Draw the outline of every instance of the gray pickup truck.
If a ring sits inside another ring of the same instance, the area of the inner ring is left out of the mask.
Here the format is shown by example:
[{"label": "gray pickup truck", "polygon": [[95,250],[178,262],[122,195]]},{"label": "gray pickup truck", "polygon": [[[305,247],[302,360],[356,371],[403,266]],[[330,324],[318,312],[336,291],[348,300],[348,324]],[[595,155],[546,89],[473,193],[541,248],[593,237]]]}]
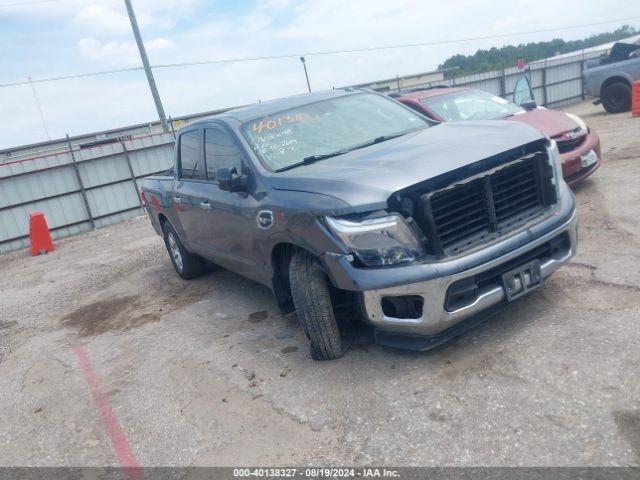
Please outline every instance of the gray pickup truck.
[{"label": "gray pickup truck", "polygon": [[143,193],[148,214],[157,233],[163,236],[175,271],[186,280],[204,273],[206,260],[270,287],[283,314],[294,311],[308,338],[313,359],[332,359],[342,356],[351,341],[354,321],[361,319],[373,326],[379,344],[422,351],[437,346],[483,319],[478,313],[520,297],[536,287],[577,252],[576,215],[573,195],[563,180],[556,144],[531,127],[517,122],[468,122],[437,125],[387,96],[360,89],[344,89],[291,97],[237,109],[189,124],[177,133],[174,168],[163,175],[143,179]]},{"label": "gray pickup truck", "polygon": [[628,111],[631,105],[632,82],[640,80],[640,44],[619,42],[614,44],[608,55],[604,55],[600,59],[587,61],[583,75],[583,82],[585,93],[596,98],[594,104],[602,104],[606,111],[610,113],[617,113]]}]

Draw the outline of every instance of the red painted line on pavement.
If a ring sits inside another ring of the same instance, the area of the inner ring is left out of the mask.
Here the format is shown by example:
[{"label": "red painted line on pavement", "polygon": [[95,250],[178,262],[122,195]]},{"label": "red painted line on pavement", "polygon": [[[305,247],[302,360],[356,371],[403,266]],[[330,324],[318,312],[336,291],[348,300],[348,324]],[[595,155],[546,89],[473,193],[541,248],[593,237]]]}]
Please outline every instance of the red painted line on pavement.
[{"label": "red painted line on pavement", "polygon": [[120,465],[125,468],[125,474],[129,480],[139,480],[142,478],[139,464],[131,448],[129,441],[122,430],[118,421],[111,407],[107,397],[100,388],[97,376],[92,368],[90,360],[86,351],[82,346],[76,346],[74,351],[99,412],[102,423],[110,438],[117,455]]}]

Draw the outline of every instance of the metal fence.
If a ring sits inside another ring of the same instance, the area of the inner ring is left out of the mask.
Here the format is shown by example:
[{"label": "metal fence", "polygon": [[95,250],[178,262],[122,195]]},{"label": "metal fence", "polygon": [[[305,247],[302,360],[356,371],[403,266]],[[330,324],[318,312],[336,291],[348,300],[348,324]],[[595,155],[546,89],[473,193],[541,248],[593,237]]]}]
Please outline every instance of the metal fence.
[{"label": "metal fence", "polygon": [[454,77],[441,82],[431,82],[423,85],[430,86],[435,83],[476,88],[487,91],[495,95],[512,100],[516,82],[524,75],[529,75],[534,95],[539,105],[554,107],[558,107],[578,101],[584,98],[582,74],[587,60],[600,57],[607,50],[598,50],[571,56],[565,56],[531,63],[522,69],[515,67],[469,75]]},{"label": "metal fence", "polygon": [[[42,211],[45,215],[54,239],[120,222],[142,213],[139,195],[140,178],[169,168],[172,164],[174,135],[169,132],[121,139],[112,143],[84,148],[68,143],[65,151],[0,163],[0,253],[28,246],[29,212]],[[604,51],[596,51],[579,55],[532,63],[524,69],[511,68],[449,79],[445,83],[482,89],[505,98],[512,98],[515,83],[524,74],[529,75],[536,98],[540,105],[561,106],[584,98],[581,74],[586,60],[600,56]]]},{"label": "metal fence", "polygon": [[0,253],[24,247],[29,243],[28,237],[29,229],[28,220],[30,211],[42,211],[45,215],[53,238],[64,237],[126,220],[142,213],[139,192],[140,180],[145,176],[165,170],[173,164],[174,133],[167,132],[86,148],[68,145],[68,149],[64,152],[43,156],[27,158],[0,164]]}]

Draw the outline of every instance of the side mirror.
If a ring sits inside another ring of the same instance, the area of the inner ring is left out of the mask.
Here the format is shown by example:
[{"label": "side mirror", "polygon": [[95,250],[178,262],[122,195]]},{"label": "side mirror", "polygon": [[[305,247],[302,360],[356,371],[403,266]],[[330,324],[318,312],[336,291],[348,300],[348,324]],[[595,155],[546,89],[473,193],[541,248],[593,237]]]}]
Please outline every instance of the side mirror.
[{"label": "side mirror", "polygon": [[221,190],[229,191],[231,188],[232,175],[235,173],[235,168],[233,168],[233,173],[231,168],[223,167],[225,168],[219,168],[216,173],[216,180]]},{"label": "side mirror", "polygon": [[228,167],[217,169],[216,175],[216,179],[221,190],[233,192],[238,192],[246,190],[247,184],[247,175],[238,175],[237,171],[235,167],[228,168]]},{"label": "side mirror", "polygon": [[521,103],[520,106],[526,110],[533,110],[537,108],[537,102],[534,100],[530,100]]}]

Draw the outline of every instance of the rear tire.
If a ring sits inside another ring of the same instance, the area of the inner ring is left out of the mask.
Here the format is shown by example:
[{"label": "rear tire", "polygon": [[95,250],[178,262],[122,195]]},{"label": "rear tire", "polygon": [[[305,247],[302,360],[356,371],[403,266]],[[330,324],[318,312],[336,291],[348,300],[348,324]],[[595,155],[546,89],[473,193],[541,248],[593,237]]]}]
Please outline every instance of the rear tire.
[{"label": "rear tire", "polygon": [[628,84],[621,82],[616,82],[607,86],[602,93],[602,104],[606,111],[610,113],[621,113],[629,110],[631,105],[631,89]]},{"label": "rear tire", "polygon": [[173,227],[167,222],[163,227],[164,239],[166,247],[175,270],[183,279],[187,280],[198,277],[205,273],[206,269],[206,264],[203,258],[187,251],[184,247]]},{"label": "rear tire", "polygon": [[334,313],[329,282],[327,277],[318,264],[314,256],[308,252],[300,250],[294,254],[289,265],[289,276],[292,296],[297,318],[310,342],[310,350],[313,360],[327,360],[336,359],[344,355],[343,340]]}]

